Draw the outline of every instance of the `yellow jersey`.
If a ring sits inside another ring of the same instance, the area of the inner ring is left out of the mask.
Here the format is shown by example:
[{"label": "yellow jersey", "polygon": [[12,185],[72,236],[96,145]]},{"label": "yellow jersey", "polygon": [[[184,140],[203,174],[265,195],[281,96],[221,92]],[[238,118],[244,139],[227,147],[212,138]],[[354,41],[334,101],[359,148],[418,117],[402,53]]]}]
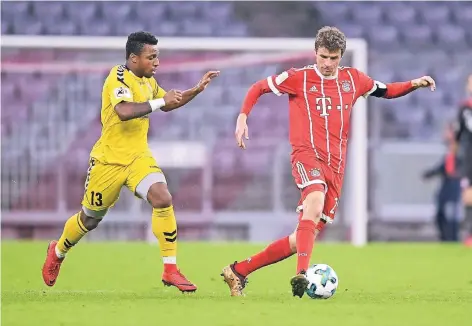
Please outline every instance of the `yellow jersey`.
[{"label": "yellow jersey", "polygon": [[126,121],[121,121],[114,109],[116,105],[123,101],[140,103],[163,97],[166,93],[157,83],[153,77],[149,78],[145,77],[140,78],[135,75],[124,65],[118,65],[112,68],[103,85],[102,96],[101,116],[102,130],[101,136],[92,149],[90,156],[106,164],[130,165],[137,157],[151,155],[148,145],[147,139],[149,126],[149,117],[147,116]]}]

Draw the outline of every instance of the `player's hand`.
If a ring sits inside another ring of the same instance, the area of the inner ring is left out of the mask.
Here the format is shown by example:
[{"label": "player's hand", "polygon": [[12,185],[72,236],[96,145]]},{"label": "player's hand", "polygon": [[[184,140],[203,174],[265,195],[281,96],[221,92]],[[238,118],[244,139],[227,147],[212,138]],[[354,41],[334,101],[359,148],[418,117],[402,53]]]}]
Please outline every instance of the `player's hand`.
[{"label": "player's hand", "polygon": [[239,114],[236,125],[235,136],[238,146],[243,149],[246,149],[246,146],[244,142],[243,137],[247,140],[249,139],[248,132],[247,119],[247,115],[242,113],[243,114]]},{"label": "player's hand", "polygon": [[434,80],[432,77],[428,76],[423,76],[423,77],[412,80],[411,82],[413,86],[418,88],[422,88],[429,87],[433,92],[436,88],[436,85]]},{"label": "player's hand", "polygon": [[169,90],[164,96],[165,105],[170,106],[179,104],[179,103],[182,99],[182,91],[178,90]]},{"label": "player's hand", "polygon": [[213,78],[218,77],[220,73],[220,71],[208,71],[202,78],[199,82],[196,87],[196,91],[199,93],[201,92],[206,88]]}]

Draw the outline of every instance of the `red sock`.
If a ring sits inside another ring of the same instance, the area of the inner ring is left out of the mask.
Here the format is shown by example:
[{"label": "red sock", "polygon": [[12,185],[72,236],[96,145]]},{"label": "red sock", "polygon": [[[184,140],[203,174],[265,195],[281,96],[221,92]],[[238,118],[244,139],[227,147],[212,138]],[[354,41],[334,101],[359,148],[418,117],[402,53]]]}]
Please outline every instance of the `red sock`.
[{"label": "red sock", "polygon": [[301,220],[298,226],[297,231],[296,237],[297,257],[297,275],[302,270],[306,271],[308,269],[310,261],[315,239],[315,225],[314,221],[310,220]]},{"label": "red sock", "polygon": [[164,272],[167,273],[174,273],[178,271],[177,266],[176,264],[164,264]]},{"label": "red sock", "polygon": [[254,271],[268,265],[270,265],[290,257],[293,253],[290,247],[289,240],[288,236],[272,243],[268,246],[262,251],[246,260],[239,262],[235,264],[234,269],[240,274],[245,277]]}]

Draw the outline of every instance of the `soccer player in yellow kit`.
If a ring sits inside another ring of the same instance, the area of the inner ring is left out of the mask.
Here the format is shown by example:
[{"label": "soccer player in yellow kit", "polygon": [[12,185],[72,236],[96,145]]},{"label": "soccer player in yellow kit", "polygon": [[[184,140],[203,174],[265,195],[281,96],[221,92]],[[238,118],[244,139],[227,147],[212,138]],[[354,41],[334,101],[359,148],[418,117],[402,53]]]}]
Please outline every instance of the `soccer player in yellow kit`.
[{"label": "soccer player in yellow kit", "polygon": [[171,196],[168,190],[165,177],[152,155],[148,146],[147,137],[149,126],[149,114],[159,109],[168,112],[183,106],[205,89],[212,79],[219,75],[219,71],[208,71],[194,88],[184,91],[172,90],[167,92],[159,86],[153,77],[159,64],[157,42],[157,38],[148,32],[141,31],[129,34],[126,45],[126,64],[113,67],[103,85],[101,114],[102,130],[101,136],[91,151],[81,211],[69,218],[66,223],[59,241],[51,241],[48,246],[47,255],[42,271],[43,279],[46,285],[50,286],[54,285],[67,252],[89,232],[96,228],[107,212],[118,199],[121,188],[125,186],[139,198],[147,200],[153,206],[152,223],[152,230],[159,242],[164,268],[162,280],[165,285],[174,286],[183,292],[193,292],[198,288],[179,271],[176,264],[177,234],[177,226]]}]

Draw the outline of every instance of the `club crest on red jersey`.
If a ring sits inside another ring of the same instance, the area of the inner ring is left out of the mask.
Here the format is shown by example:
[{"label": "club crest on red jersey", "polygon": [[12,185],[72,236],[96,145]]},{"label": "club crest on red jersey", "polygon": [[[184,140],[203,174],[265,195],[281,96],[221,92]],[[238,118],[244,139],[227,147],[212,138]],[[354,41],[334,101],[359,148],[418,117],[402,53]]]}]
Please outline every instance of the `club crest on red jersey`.
[{"label": "club crest on red jersey", "polygon": [[350,81],[342,81],[341,84],[341,86],[344,92],[350,92],[351,90],[351,85]]},{"label": "club crest on red jersey", "polygon": [[320,170],[317,168],[312,169],[310,171],[310,175],[313,177],[319,177],[320,175]]}]

